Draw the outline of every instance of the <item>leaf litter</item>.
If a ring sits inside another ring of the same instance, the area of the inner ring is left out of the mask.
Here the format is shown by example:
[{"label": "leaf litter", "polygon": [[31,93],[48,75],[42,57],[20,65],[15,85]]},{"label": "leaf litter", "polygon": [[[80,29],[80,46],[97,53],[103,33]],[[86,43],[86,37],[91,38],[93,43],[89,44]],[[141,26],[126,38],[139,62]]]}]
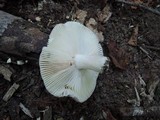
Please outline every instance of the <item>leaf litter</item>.
[{"label": "leaf litter", "polygon": [[130,61],[130,55],[123,49],[118,47],[116,43],[117,42],[111,41],[109,41],[108,46],[107,44],[109,52],[109,56],[110,56],[113,63],[116,67],[121,69],[124,70],[126,69]]}]

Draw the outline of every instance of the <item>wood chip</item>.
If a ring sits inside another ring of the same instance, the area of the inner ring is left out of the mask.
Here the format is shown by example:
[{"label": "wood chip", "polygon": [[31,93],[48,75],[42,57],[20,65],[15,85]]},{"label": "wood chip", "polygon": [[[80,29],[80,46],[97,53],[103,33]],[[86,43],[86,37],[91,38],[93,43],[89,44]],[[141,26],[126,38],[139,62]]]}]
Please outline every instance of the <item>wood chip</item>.
[{"label": "wood chip", "polygon": [[31,113],[28,108],[26,108],[21,102],[20,105],[19,105],[23,112],[30,117],[33,118],[32,114]]},{"label": "wood chip", "polygon": [[0,74],[1,74],[5,77],[3,78],[9,81],[11,81],[11,79],[12,71],[6,67],[2,65],[0,65]]},{"label": "wood chip", "polygon": [[14,83],[9,89],[5,95],[4,94],[3,100],[7,102],[12,96],[17,89],[19,88],[19,84]]}]

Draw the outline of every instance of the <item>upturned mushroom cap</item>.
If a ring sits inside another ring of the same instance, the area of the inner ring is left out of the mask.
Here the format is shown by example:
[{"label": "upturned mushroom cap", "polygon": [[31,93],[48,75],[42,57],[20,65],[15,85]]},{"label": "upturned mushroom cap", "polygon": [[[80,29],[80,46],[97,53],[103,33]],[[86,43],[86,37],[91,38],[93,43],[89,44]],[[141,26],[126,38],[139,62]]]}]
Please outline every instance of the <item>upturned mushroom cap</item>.
[{"label": "upturned mushroom cap", "polygon": [[40,68],[41,75],[45,86],[48,91],[55,96],[59,97],[68,96],[72,97],[74,99],[79,102],[83,102],[87,100],[91,95],[93,92],[95,88],[98,75],[105,63],[108,57],[104,57],[102,48],[96,35],[89,29],[83,25],[77,22],[68,22],[64,24],[59,24],[55,26],[50,35],[49,38],[47,47],[43,47],[39,60]]}]

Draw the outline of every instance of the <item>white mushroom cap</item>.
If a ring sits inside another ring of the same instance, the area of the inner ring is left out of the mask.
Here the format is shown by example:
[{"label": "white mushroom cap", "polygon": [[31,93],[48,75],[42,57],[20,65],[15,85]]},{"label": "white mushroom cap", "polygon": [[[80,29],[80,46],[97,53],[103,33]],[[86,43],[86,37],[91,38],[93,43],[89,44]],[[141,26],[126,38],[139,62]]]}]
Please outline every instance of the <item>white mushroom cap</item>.
[{"label": "white mushroom cap", "polygon": [[59,24],[55,26],[50,35],[47,47],[43,47],[40,57],[39,63],[40,65],[40,70],[43,81],[46,88],[53,95],[58,97],[69,96],[73,98],[77,101],[80,102],[84,102],[90,97],[94,90],[96,85],[96,81],[99,73],[104,65],[107,59],[107,58],[103,56],[103,53],[102,48],[99,43],[99,41],[96,35],[89,29],[83,25],[77,22],[68,22],[64,24]]}]

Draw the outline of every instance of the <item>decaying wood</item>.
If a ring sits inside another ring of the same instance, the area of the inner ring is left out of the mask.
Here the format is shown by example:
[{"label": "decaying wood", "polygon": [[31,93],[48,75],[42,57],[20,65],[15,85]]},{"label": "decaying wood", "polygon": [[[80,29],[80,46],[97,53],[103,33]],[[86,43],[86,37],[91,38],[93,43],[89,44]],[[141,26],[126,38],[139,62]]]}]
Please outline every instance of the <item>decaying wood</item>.
[{"label": "decaying wood", "polygon": [[7,13],[2,11],[0,11],[0,35],[1,37],[3,33],[7,28],[9,24],[10,24],[15,20],[20,20],[20,18]]},{"label": "decaying wood", "polygon": [[19,84],[14,83],[9,89],[5,95],[4,94],[3,100],[7,102],[12,96],[17,89],[19,88]]},{"label": "decaying wood", "polygon": [[[42,48],[44,46],[47,44],[48,36],[48,35],[42,32],[33,24],[21,18],[14,16],[2,11],[0,11],[0,48],[0,52],[16,56],[26,59],[31,60],[35,60],[38,58]],[[3,54],[0,54],[0,58],[1,56]]]}]

